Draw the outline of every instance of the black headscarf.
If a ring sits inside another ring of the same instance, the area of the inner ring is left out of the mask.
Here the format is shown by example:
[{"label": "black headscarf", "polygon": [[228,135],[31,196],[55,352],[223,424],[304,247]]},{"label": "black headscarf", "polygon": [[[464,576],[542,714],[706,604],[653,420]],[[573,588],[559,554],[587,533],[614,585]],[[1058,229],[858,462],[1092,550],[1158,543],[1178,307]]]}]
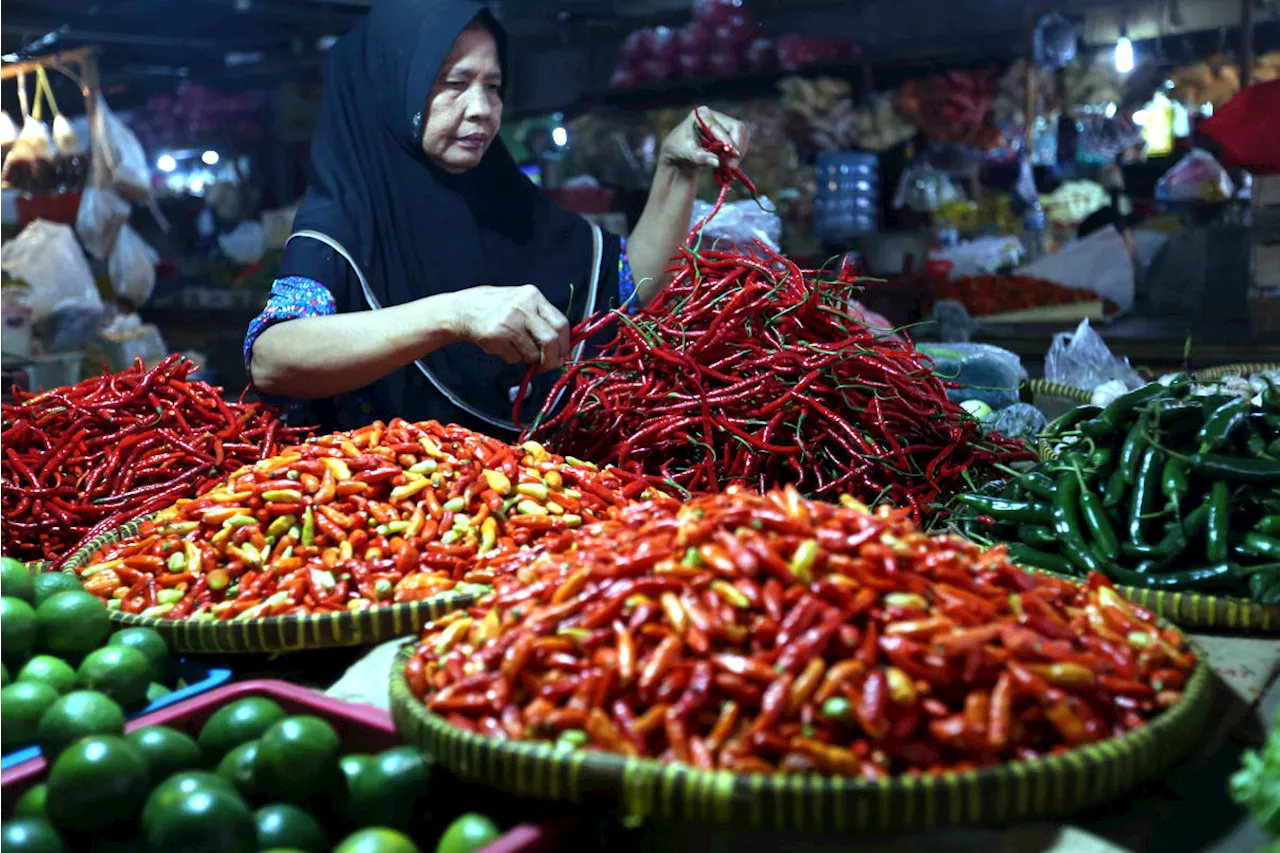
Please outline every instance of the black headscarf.
[{"label": "black headscarf", "polygon": [[[616,294],[617,238],[605,242],[603,272],[614,262],[612,281],[602,273],[597,305],[587,305],[586,292],[593,273],[593,235],[586,221],[549,201],[521,172],[501,140],[495,140],[477,167],[459,176],[436,168],[422,151],[421,142],[429,94],[441,66],[459,33],[477,18],[494,33],[505,69],[505,33],[484,7],[472,0],[379,0],[366,19],[333,46],[328,62],[324,98],[313,143],[310,182],[293,224],[294,231],[319,231],[342,245],[360,267],[379,307],[403,304],[422,297],[484,285],[504,286],[533,284],[574,323]],[[510,424],[510,388],[519,385],[526,367],[509,365],[468,343],[458,343],[426,356],[422,361],[441,386],[465,404],[502,423]],[[374,384],[375,417],[439,418],[477,425],[411,365]],[[335,293],[338,303],[359,311],[368,303],[353,275],[345,293]],[[537,411],[554,377],[542,373],[523,411]],[[292,274],[287,251],[280,276]],[[296,237],[290,245],[311,241]]]}]

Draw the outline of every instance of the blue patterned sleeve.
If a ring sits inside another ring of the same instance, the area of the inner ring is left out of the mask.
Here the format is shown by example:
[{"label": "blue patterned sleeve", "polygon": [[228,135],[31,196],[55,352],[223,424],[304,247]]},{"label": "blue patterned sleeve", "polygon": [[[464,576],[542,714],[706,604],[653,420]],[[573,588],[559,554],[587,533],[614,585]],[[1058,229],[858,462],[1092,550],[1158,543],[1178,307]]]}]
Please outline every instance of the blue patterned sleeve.
[{"label": "blue patterned sleeve", "polygon": [[621,248],[618,265],[620,306],[624,306],[628,314],[635,313],[639,307],[634,300],[636,289],[636,285],[627,252],[627,242],[626,238],[621,238]]},{"label": "blue patterned sleeve", "polygon": [[298,276],[279,278],[273,283],[267,304],[261,313],[250,322],[243,345],[243,354],[246,370],[250,368],[253,345],[261,334],[272,325],[289,320],[312,316],[329,316],[337,313],[334,298],[328,289],[314,280]]}]

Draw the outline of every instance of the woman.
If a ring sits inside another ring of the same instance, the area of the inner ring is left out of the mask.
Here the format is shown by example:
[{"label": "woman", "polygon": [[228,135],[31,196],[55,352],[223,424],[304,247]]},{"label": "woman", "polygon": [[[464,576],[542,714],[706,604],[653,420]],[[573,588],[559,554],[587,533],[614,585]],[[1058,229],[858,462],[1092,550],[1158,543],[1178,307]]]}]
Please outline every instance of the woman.
[{"label": "woman", "polygon": [[[687,233],[698,168],[718,163],[696,140],[692,115],[666,138],[645,209],[629,241],[609,235],[550,202],[523,176],[496,135],[502,116],[505,61],[504,35],[491,15],[474,0],[381,0],[363,23],[332,47],[324,101],[312,150],[311,178],[265,312],[252,323],[245,341],[246,364],[255,387],[267,395],[312,402],[312,422],[338,430],[396,416],[459,423],[495,434],[513,430],[510,408],[529,362],[543,368],[523,411],[537,411],[555,378],[549,372],[573,356],[569,342],[571,324],[600,309],[648,304],[665,285],[668,262]],[[747,142],[745,129],[734,120],[703,110],[716,136],[742,154]]]}]

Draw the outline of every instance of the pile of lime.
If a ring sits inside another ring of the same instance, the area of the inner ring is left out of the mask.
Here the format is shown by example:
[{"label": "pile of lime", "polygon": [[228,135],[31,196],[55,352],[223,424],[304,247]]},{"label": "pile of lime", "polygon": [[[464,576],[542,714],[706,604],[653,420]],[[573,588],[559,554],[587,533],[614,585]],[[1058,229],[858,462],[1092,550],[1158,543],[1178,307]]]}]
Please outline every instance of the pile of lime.
[{"label": "pile of lime", "polygon": [[125,711],[133,711],[169,692],[164,682],[169,680],[172,660],[164,638],[149,628],[127,628],[113,633],[106,606],[67,572],[43,572],[33,576],[22,563],[5,557],[0,563],[0,668],[0,751],[4,754],[38,744],[47,757],[78,738],[92,734],[122,734]]},{"label": "pile of lime", "polygon": [[[473,853],[497,838],[500,832],[491,820],[475,812],[455,817],[433,813],[433,805],[447,800],[447,790],[434,793],[431,766],[411,747],[396,747],[377,754],[344,754],[339,734],[327,721],[312,715],[289,716],[271,699],[253,696],[221,707],[204,723],[196,738],[168,726],[138,728],[125,736],[98,734],[72,742],[53,761],[46,780],[25,792],[0,830],[0,847],[7,853],[108,849],[155,853],[174,851],[312,853],[420,853],[415,839],[436,838],[436,853]],[[448,786],[448,779],[436,778],[435,786]]]}]

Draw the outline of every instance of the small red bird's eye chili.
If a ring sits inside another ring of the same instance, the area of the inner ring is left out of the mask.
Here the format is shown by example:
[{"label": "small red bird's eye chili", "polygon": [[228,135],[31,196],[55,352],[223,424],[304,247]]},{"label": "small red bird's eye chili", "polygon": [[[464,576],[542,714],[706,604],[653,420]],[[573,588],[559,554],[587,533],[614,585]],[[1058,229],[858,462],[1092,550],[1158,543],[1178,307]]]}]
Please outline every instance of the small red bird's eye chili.
[{"label": "small red bird's eye chili", "polygon": [[[486,732],[485,717],[550,719],[575,709],[587,732],[587,739],[561,745],[743,772],[820,772],[877,779],[891,773],[963,770],[1054,752],[1140,727],[1177,701],[1196,660],[1179,633],[1158,630],[1150,613],[1124,605],[1100,574],[1079,586],[1013,569],[1001,547],[987,551],[960,539],[922,534],[905,510],[849,508],[805,500],[793,489],[761,495],[733,486],[721,495],[641,503],[533,546],[480,559],[470,574],[489,578],[496,589],[463,616],[449,615],[427,627],[406,677],[421,685],[423,672],[437,674],[418,698],[465,729]],[[472,679],[497,678],[509,685],[500,710],[470,699]],[[1121,610],[1126,631],[1150,637],[1141,655],[1109,638],[1114,630],[1099,614]],[[555,741],[559,730],[527,725],[501,737]],[[463,618],[496,627],[470,644],[459,642]],[[756,560],[710,559],[703,555],[732,552],[749,545]]]}]

